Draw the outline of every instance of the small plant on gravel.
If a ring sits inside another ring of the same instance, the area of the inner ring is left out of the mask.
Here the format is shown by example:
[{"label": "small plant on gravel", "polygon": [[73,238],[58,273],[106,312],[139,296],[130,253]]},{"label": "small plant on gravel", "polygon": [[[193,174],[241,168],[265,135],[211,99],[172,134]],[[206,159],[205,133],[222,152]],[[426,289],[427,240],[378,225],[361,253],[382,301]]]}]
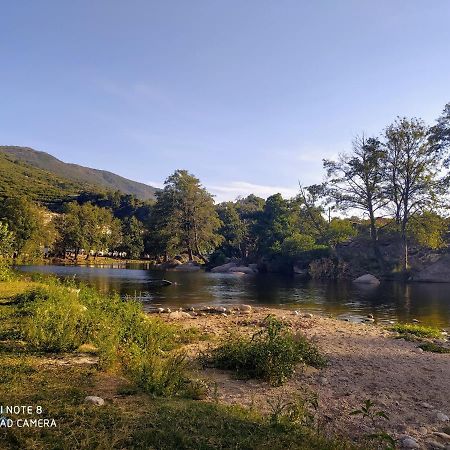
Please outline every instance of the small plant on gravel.
[{"label": "small plant on gravel", "polygon": [[403,337],[408,336],[412,336],[420,338],[437,338],[441,337],[441,333],[439,329],[432,327],[414,324],[397,324],[389,328],[389,329],[398,333]]},{"label": "small plant on gravel", "polygon": [[418,347],[425,351],[429,352],[438,353],[450,353],[450,348],[442,346],[432,342],[427,342],[420,344]]},{"label": "small plant on gravel", "polygon": [[288,426],[294,424],[304,426],[310,429],[314,428],[318,422],[317,413],[319,404],[318,403],[318,395],[314,392],[305,392],[302,394],[297,394],[292,400],[292,395],[287,400],[285,395],[280,395],[272,399],[267,399],[270,412],[270,422],[275,426]]},{"label": "small plant on gravel", "polygon": [[249,337],[238,334],[230,334],[221,344],[206,355],[206,363],[221,369],[233,370],[238,378],[257,378],[264,379],[274,386],[280,385],[293,375],[298,364],[302,363],[317,367],[323,367],[326,362],[323,356],[319,353],[318,349],[303,336],[299,334],[294,334],[284,323],[270,314],[265,319],[261,330]]},{"label": "small plant on gravel", "polygon": [[371,399],[367,399],[360,408],[351,412],[350,415],[357,415],[362,417],[362,419],[368,421],[373,429],[373,432],[368,434],[366,437],[369,441],[375,442],[379,444],[378,448],[382,448],[386,450],[395,450],[396,444],[395,439],[383,429],[380,423],[380,418],[389,421],[389,415],[384,411],[375,409],[375,404]]}]

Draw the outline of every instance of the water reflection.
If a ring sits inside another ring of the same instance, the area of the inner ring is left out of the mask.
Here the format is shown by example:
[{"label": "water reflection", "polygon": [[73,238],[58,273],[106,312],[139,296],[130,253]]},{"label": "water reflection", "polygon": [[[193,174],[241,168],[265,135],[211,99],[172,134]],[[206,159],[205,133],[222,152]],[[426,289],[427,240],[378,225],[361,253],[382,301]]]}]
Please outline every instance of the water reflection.
[{"label": "water reflection", "polygon": [[[372,314],[380,321],[398,320],[407,321],[418,319],[427,324],[445,327],[450,326],[450,284],[431,284],[423,283],[407,284],[391,282],[384,282],[377,286],[363,286],[343,281],[336,282],[302,281],[295,277],[276,275],[239,276],[227,274],[167,272],[149,270],[145,265],[110,265],[101,267],[75,266],[22,266],[23,271],[55,274],[60,277],[71,277],[89,283],[104,292],[117,292],[121,294],[140,298],[147,309],[161,305],[174,306],[216,304],[249,303],[277,306],[287,306],[319,313],[323,313],[352,320],[364,318],[368,314]],[[174,285],[162,287],[154,285],[154,281],[162,278],[172,281]]]}]

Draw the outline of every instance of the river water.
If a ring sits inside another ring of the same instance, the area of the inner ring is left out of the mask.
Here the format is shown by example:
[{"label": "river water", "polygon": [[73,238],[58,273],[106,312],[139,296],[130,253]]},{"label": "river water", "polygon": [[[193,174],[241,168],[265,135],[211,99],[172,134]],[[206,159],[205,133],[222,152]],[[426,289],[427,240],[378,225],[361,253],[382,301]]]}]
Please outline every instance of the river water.
[{"label": "river water", "polygon": [[[169,307],[234,304],[241,303],[287,308],[332,316],[353,321],[360,321],[372,313],[378,322],[396,321],[409,322],[413,319],[419,320],[424,324],[450,328],[450,284],[382,282],[379,286],[361,286],[345,281],[303,281],[293,276],[287,276],[268,274],[245,276],[199,272],[191,273],[151,270],[144,264],[117,265],[113,264],[102,266],[29,265],[20,267],[22,271],[55,275],[62,278],[73,278],[93,286],[104,292],[116,292],[123,296],[135,297],[142,301],[145,309],[149,310],[161,306]],[[154,281],[164,278],[172,282],[170,286],[155,286]]]}]

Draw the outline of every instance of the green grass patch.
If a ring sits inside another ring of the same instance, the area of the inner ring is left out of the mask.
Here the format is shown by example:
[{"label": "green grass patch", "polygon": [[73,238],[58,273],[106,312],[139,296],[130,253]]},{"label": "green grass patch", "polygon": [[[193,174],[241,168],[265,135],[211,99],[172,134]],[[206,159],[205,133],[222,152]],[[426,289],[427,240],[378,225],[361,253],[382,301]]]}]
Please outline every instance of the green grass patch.
[{"label": "green grass patch", "polygon": [[450,348],[448,348],[432,342],[427,342],[420,344],[418,347],[425,351],[429,352],[438,353],[450,353]]},{"label": "green grass patch", "polygon": [[[99,407],[83,403],[85,395],[96,395],[99,384],[109,383],[106,377],[98,378],[99,373],[95,368],[82,365],[70,366],[62,364],[44,365],[39,357],[31,356],[19,361],[14,357],[0,356],[0,395],[3,405],[39,405],[43,407],[42,417],[55,418],[57,428],[13,428],[0,430],[1,448],[5,450],[19,449],[61,449],[65,450],[114,449],[156,449],[160,450],[199,449],[250,449],[344,450],[352,448],[346,442],[323,437],[305,427],[289,421],[275,424],[271,417],[240,407],[182,399],[153,398],[124,386],[112,389],[109,395],[115,397],[113,403],[107,396],[105,406]],[[20,416],[9,416],[15,420]]]},{"label": "green grass patch", "polygon": [[420,338],[437,338],[441,337],[441,333],[439,329],[431,327],[415,324],[397,324],[389,328],[389,330],[394,331],[402,335],[411,335]]},{"label": "green grass patch", "polygon": [[323,367],[326,363],[325,359],[314,345],[301,335],[292,333],[284,323],[272,316],[268,316],[264,322],[262,330],[250,337],[237,334],[231,334],[224,339],[218,347],[208,352],[203,359],[205,363],[221,369],[233,370],[238,378],[258,378],[266,380],[273,385],[280,385],[293,375],[298,365],[302,363],[316,367]]},{"label": "green grass patch", "polygon": [[[152,394],[169,396],[184,395],[193,396],[195,382],[190,380],[185,356],[180,349],[183,343],[194,341],[198,334],[183,331],[180,327],[167,324],[158,318],[151,318],[142,312],[142,304],[129,300],[125,301],[118,296],[104,296],[92,289],[59,282],[55,280],[47,280],[47,284],[43,284],[17,296],[12,300],[10,305],[2,308],[5,315],[0,334],[7,338],[23,339],[29,351],[58,353],[69,352],[88,347],[96,349],[95,353],[99,358],[99,366],[104,369],[116,368],[123,371],[126,376],[144,390]],[[10,320],[15,316],[20,316],[20,320]]]}]

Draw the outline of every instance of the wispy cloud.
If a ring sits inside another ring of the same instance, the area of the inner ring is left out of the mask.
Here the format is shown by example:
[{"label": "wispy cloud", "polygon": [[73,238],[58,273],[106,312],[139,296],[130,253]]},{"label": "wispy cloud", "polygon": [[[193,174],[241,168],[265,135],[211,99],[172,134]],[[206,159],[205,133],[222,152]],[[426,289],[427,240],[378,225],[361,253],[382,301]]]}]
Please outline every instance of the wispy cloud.
[{"label": "wispy cloud", "polygon": [[207,189],[216,196],[216,200],[217,202],[233,200],[240,196],[244,197],[253,194],[261,197],[266,198],[273,194],[280,193],[283,197],[288,198],[295,196],[298,192],[297,188],[267,185],[263,185],[251,183],[244,181],[231,181],[231,182],[219,185],[206,185]]}]

